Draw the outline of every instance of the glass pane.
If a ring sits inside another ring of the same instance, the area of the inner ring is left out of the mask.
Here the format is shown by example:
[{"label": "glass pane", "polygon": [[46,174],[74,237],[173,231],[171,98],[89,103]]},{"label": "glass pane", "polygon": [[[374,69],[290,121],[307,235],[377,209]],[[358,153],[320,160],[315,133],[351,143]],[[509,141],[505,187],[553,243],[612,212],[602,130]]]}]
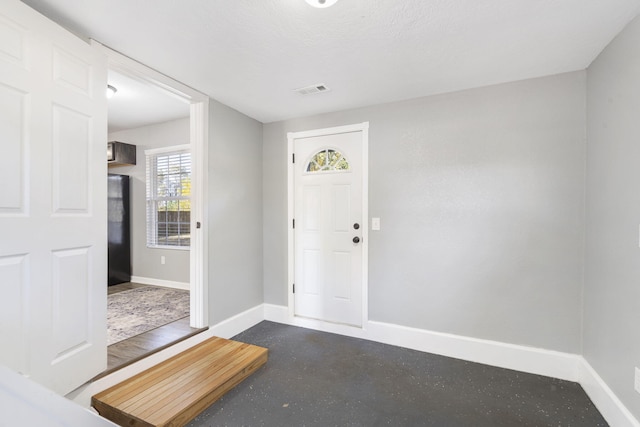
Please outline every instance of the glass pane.
[{"label": "glass pane", "polygon": [[346,170],[350,169],[348,162],[341,153],[332,149],[325,149],[315,154],[308,164],[306,170],[308,172]]},{"label": "glass pane", "polygon": [[323,168],[326,164],[326,159],[327,155],[326,151],[318,153],[317,153],[315,158],[316,162],[320,168]]},{"label": "glass pane", "polygon": [[152,226],[149,233],[156,233],[155,239],[151,238],[148,240],[162,246],[190,246],[190,212],[191,206],[189,198],[191,194],[191,155],[187,152],[174,152],[156,156],[152,158],[155,174],[153,178],[155,182],[151,188],[155,187],[155,191],[151,191],[149,199],[151,211],[148,216],[149,222],[155,215],[155,231]]},{"label": "glass pane", "polygon": [[349,168],[348,162],[343,158],[342,158],[338,160],[335,166],[335,169],[338,170],[348,170]]},{"label": "glass pane", "polygon": [[157,240],[159,245],[170,246],[190,246],[190,200],[167,200],[158,202],[157,221]]},{"label": "glass pane", "polygon": [[[156,157],[156,193],[158,197],[173,197],[190,194],[190,182],[191,164],[190,153],[181,153],[177,154],[161,155]],[[186,187],[184,190],[183,185]]]},{"label": "glass pane", "polygon": [[183,172],[180,177],[181,181],[181,195],[184,196],[190,196],[191,192],[191,184],[190,173]]}]

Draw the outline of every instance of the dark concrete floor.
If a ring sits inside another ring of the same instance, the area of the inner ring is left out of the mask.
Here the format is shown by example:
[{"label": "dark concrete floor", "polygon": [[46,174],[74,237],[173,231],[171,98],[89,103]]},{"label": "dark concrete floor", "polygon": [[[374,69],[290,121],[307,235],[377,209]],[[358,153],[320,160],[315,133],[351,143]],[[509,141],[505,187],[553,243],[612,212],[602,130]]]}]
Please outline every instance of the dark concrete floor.
[{"label": "dark concrete floor", "polygon": [[608,426],[605,421],[589,399],[579,384],[420,352],[363,340],[268,322],[263,322],[233,338],[240,341],[267,347],[269,351],[269,360],[266,365],[198,416],[188,426],[451,426],[497,427],[510,426]]}]

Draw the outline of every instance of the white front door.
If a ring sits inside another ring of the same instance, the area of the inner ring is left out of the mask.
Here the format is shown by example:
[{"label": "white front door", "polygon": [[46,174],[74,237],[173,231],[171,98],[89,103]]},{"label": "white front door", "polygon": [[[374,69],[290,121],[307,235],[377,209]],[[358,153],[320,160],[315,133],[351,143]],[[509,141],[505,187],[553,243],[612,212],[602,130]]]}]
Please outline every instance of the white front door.
[{"label": "white front door", "polygon": [[295,270],[294,311],[297,316],[362,327],[363,303],[363,235],[365,219],[363,215],[363,131],[354,131],[319,136],[295,137],[294,142],[295,163],[294,184],[294,247]]},{"label": "white front door", "polygon": [[59,393],[67,393],[88,380],[106,367],[106,130],[106,59],[87,44],[17,0],[4,0],[0,12],[0,247],[0,363],[26,375]]}]

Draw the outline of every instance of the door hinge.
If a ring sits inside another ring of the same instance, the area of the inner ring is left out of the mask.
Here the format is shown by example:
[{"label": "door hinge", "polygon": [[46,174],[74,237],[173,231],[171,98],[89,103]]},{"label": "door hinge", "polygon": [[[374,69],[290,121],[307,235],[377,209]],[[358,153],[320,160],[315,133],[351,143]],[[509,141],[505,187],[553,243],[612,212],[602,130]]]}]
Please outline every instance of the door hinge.
[{"label": "door hinge", "polygon": [[295,153],[292,153],[292,163],[295,163]]},{"label": "door hinge", "polygon": [[295,230],[295,219],[293,219],[292,222],[292,226]]},{"label": "door hinge", "polygon": [[293,284],[293,293],[295,293],[295,284]]}]

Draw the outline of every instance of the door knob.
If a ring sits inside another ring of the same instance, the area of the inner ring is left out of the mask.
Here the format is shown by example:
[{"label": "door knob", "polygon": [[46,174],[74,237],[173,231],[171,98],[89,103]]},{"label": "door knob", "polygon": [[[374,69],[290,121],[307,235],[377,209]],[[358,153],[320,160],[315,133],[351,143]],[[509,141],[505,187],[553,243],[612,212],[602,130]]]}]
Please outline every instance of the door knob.
[{"label": "door knob", "polygon": [[352,243],[356,243],[356,244],[360,242],[360,238],[357,236],[355,237],[354,237],[352,241],[354,242]]},{"label": "door knob", "polygon": [[356,231],[357,230],[360,228],[360,225],[357,223],[354,223],[353,227]]}]

